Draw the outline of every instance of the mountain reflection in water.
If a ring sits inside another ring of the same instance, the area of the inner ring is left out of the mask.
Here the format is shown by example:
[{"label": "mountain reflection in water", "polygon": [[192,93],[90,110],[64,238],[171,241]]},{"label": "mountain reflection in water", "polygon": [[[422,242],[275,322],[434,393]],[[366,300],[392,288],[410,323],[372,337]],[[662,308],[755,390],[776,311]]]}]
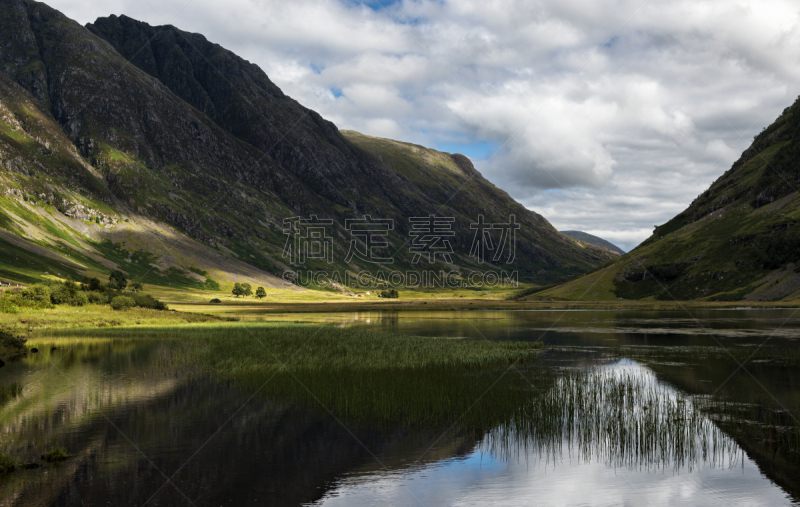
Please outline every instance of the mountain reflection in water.
[{"label": "mountain reflection in water", "polygon": [[[733,370],[708,333],[686,334],[691,323],[668,314],[659,322],[652,312],[622,316],[599,312],[572,321],[543,338],[555,347],[542,364],[511,370],[531,402],[511,409],[504,423],[477,433],[465,428],[427,427],[423,424],[394,427],[359,419],[342,424],[325,411],[256,392],[253,388],[201,376],[173,362],[169,345],[148,341],[74,340],[7,366],[0,373],[0,385],[23,385],[23,394],[0,403],[0,449],[30,463],[52,445],[62,445],[73,456],[66,462],[0,476],[0,505],[305,505],[576,505],[783,505],[792,503],[791,486],[797,476],[780,450],[773,452],[750,434],[740,437],[731,423],[733,411],[714,404],[703,390],[709,378],[715,389]],[[443,334],[449,319],[451,335],[478,337],[471,326],[491,339],[517,338],[548,321],[540,315],[534,322],[504,312],[487,325],[487,312],[453,315],[431,315],[434,325],[428,329],[423,318],[412,325],[408,315],[369,319],[372,326],[415,329],[415,334]],[[797,395],[792,364],[754,363],[750,369],[781,403],[791,406]],[[706,329],[770,330],[769,316],[709,316]],[[720,393],[743,392],[755,401],[760,395],[741,377],[734,377]],[[744,345],[758,340],[755,333],[728,333],[726,345],[752,352]],[[681,332],[651,336],[640,331],[649,327],[663,329],[675,325]],[[773,346],[789,351],[797,345],[784,336]],[[605,326],[615,330],[605,335],[597,331]],[[773,355],[791,358],[791,351]],[[796,321],[783,327],[796,330]]]}]

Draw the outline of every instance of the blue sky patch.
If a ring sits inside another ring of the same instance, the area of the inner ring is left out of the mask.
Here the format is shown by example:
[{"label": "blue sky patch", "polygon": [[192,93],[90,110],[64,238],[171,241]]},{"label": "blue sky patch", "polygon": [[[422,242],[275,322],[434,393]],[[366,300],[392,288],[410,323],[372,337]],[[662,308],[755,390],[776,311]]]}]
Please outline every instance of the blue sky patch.
[{"label": "blue sky patch", "polygon": [[341,0],[346,4],[364,5],[376,12],[399,3],[401,3],[400,0]]},{"label": "blue sky patch", "polygon": [[493,141],[481,141],[483,142],[465,143],[454,143],[452,142],[438,143],[436,149],[440,151],[451,153],[460,153],[472,159],[485,159],[491,157],[493,153],[498,147],[498,143]]}]

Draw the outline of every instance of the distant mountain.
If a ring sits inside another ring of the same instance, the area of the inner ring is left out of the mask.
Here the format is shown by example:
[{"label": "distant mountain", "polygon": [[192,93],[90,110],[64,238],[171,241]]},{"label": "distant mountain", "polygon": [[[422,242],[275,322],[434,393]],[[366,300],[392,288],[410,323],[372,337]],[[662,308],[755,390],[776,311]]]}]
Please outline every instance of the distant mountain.
[{"label": "distant mountain", "polygon": [[469,254],[475,232],[469,227],[481,214],[488,223],[507,222],[512,213],[521,227],[517,232],[515,268],[522,282],[552,283],[596,267],[611,258],[604,249],[584,249],[560,235],[543,217],[524,208],[481,176],[466,157],[340,131],[334,125],[287,96],[258,67],[200,36],[169,26],[154,27],[124,16],[101,18],[84,28],[43,3],[26,0],[0,0],[0,254],[0,278],[23,282],[38,280],[47,272],[78,277],[121,268],[134,277],[147,276],[145,282],[178,287],[211,288],[241,280],[269,286],[283,283],[278,277],[287,270],[303,268],[319,272],[332,268],[327,261],[309,260],[301,266],[284,256],[286,218],[300,217],[331,221],[334,268],[358,273],[374,266],[357,258],[346,260],[352,234],[345,228],[346,220],[369,216],[393,221],[387,244],[374,253],[395,258],[394,270],[411,269],[414,256],[409,249],[410,218],[432,215],[454,217],[451,262],[427,266],[462,272],[507,269],[502,262],[481,264]]},{"label": "distant mountain", "polygon": [[652,236],[633,250],[594,272],[533,296],[539,298],[592,299],[630,299],[653,298],[663,300],[675,299],[740,300],[795,300],[800,298],[800,178],[800,98],[793,105],[785,109],[778,119],[756,136],[752,144],[735,163],[684,211],[663,225],[656,227]]},{"label": "distant mountain", "polygon": [[608,241],[593,235],[580,231],[558,231],[562,234],[568,237],[608,249],[609,250],[624,255],[625,251]]}]

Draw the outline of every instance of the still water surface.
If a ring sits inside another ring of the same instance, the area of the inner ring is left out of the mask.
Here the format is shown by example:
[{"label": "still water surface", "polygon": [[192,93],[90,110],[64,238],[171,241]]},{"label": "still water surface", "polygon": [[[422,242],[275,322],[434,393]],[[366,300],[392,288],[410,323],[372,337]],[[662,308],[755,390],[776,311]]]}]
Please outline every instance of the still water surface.
[{"label": "still water surface", "polygon": [[[800,318],[791,310],[740,310],[677,312],[605,311],[560,312],[556,311],[391,312],[273,315],[260,318],[322,323],[420,335],[470,339],[544,341],[550,348],[544,361],[567,376],[586,371],[615,385],[637,383],[669,405],[664,415],[678,407],[684,422],[654,426],[655,451],[635,452],[604,441],[610,434],[582,429],[591,425],[579,417],[563,423],[558,442],[541,443],[508,430],[472,437],[442,428],[377,426],[364,422],[341,424],[330,414],[259,395],[254,389],[196,376],[173,362],[171,347],[156,341],[114,341],[99,339],[42,339],[39,353],[0,369],[0,386],[22,385],[22,395],[0,401],[0,449],[25,461],[42,463],[38,455],[57,444],[72,454],[68,461],[0,476],[0,506],[67,505],[736,505],[788,505],[800,498],[797,449],[784,448],[780,436],[790,433],[800,405],[800,378],[797,359]],[[752,423],[744,433],[697,408],[712,395],[748,407],[763,407],[782,415],[769,427]],[[642,397],[620,410],[635,425],[651,424],[659,407]],[[601,421],[620,407],[609,407],[592,416]],[[701,453],[692,446],[700,441],[708,443]]]}]

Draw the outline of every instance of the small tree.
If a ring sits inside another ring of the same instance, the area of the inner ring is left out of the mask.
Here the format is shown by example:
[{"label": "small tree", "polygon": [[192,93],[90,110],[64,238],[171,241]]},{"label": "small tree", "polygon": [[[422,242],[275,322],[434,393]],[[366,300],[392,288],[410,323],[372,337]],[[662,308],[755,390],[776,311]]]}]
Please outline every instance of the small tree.
[{"label": "small tree", "polygon": [[264,288],[262,287],[258,287],[255,294],[257,298],[261,299],[262,298],[266,297],[267,294],[266,293]]},{"label": "small tree", "polygon": [[144,289],[144,284],[138,281],[133,281],[130,286],[135,291],[140,291]]},{"label": "small tree", "polygon": [[243,294],[245,297],[250,296],[253,294],[251,285],[247,283],[243,283],[242,282],[241,287],[243,291]]},{"label": "small tree", "polygon": [[83,290],[90,291],[100,291],[103,287],[101,281],[95,277],[85,278],[82,283]]},{"label": "small tree", "polygon": [[244,294],[244,290],[241,283],[237,282],[236,282],[232,290],[232,294],[238,298],[240,296]]},{"label": "small tree", "polygon": [[120,290],[124,289],[127,285],[127,277],[122,271],[118,270],[113,270],[109,277],[109,287]]}]

